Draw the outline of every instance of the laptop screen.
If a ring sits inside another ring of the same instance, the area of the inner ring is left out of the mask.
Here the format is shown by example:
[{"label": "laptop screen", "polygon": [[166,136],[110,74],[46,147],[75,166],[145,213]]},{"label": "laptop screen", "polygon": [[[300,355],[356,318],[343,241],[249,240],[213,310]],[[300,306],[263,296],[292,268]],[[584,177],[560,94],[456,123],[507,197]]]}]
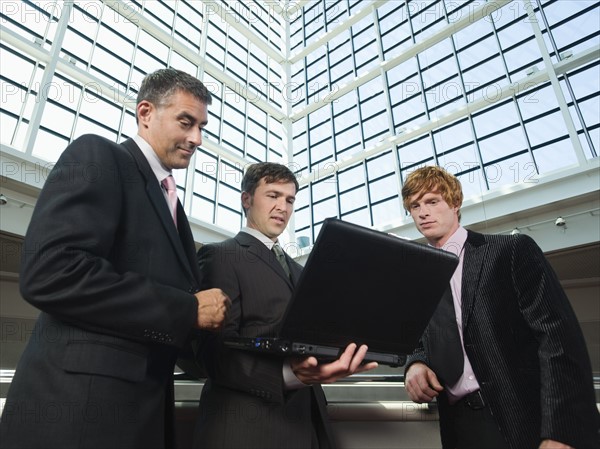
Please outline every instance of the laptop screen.
[{"label": "laptop screen", "polygon": [[286,339],[340,347],[345,347],[348,343],[367,344],[372,351],[406,354],[411,354],[445,290],[458,263],[458,258],[453,254],[422,244],[406,240],[364,227],[336,219],[330,218],[325,221],[306,263],[283,321],[280,336]]}]

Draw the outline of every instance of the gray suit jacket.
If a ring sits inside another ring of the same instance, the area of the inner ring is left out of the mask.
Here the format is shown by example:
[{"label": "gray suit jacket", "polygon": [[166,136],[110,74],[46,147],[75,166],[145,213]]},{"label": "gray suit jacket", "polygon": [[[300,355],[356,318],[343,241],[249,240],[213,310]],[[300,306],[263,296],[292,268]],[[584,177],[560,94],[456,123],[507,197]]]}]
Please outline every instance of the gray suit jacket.
[{"label": "gray suit jacket", "polygon": [[333,441],[326,416],[325,397],[320,386],[305,387],[294,391],[286,391],[284,387],[281,358],[224,348],[221,343],[222,336],[241,336],[250,337],[276,335],[293,288],[301,272],[301,266],[286,255],[291,271],[292,281],[288,278],[271,251],[259,240],[241,231],[236,237],[218,244],[204,245],[198,253],[199,264],[203,274],[202,288],[220,287],[232,300],[230,315],[221,337],[205,334],[200,349],[200,357],[209,375],[200,399],[200,416],[197,424],[194,448],[310,448],[315,429],[322,448],[332,447]]},{"label": "gray suit jacket", "polygon": [[185,215],[180,205],[178,211],[179,232],[175,227],[159,184],[142,152],[131,139],[119,145],[97,136],[87,135],[74,141],[63,153],[48,178],[40,195],[24,242],[20,284],[23,297],[42,312],[21,358],[8,394],[0,426],[0,440],[3,448],[160,448],[173,446],[173,393],[172,378],[176,356],[197,319],[197,302],[192,293],[198,289],[200,281],[193,238]]},{"label": "gray suit jacket", "polygon": [[[537,244],[528,236],[484,235],[469,231],[465,247],[462,283],[462,318],[465,349],[481,388],[482,393],[510,447],[514,449],[537,448],[541,440],[547,438],[561,441],[579,449],[599,447],[598,433],[600,420],[596,408],[590,362],[584,339],[574,312],[556,276]],[[443,447],[454,448],[455,435],[448,424],[452,418],[446,395],[442,393],[438,399]],[[439,330],[427,329],[422,338],[422,344],[409,359],[406,368],[416,361],[428,363],[427,348]]]}]

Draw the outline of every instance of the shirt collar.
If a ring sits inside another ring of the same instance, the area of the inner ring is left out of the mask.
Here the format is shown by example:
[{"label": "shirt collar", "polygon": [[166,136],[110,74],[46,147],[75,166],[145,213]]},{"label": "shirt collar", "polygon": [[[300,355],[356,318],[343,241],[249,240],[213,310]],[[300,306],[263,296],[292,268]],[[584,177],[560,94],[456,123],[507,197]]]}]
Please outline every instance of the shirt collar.
[{"label": "shirt collar", "polygon": [[171,174],[170,170],[165,169],[161,162],[156,153],[147,141],[137,133],[133,138],[134,141],[138,146],[144,155],[148,162],[150,166],[152,171],[160,183],[160,182]]},{"label": "shirt collar", "polygon": [[269,250],[273,250],[272,249],[275,244],[280,242],[274,242],[269,238],[256,229],[245,226],[243,227],[242,227],[241,231],[251,235],[263,243]]},{"label": "shirt collar", "polygon": [[462,251],[468,235],[467,231],[463,226],[459,226],[457,230],[455,231],[441,248],[446,251],[450,252],[460,257]]}]

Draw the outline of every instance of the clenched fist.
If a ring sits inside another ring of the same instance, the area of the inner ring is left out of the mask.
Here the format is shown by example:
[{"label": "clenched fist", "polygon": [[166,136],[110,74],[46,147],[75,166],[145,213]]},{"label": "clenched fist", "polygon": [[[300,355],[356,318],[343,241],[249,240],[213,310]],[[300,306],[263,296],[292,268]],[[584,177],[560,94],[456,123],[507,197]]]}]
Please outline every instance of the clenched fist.
[{"label": "clenched fist", "polygon": [[411,400],[417,403],[427,403],[432,401],[444,389],[433,370],[423,363],[419,362],[415,362],[407,369],[405,376],[405,388]]},{"label": "clenched fist", "polygon": [[198,317],[197,324],[200,329],[209,330],[219,330],[222,326],[231,302],[229,298],[221,289],[214,288],[195,293],[198,303]]}]

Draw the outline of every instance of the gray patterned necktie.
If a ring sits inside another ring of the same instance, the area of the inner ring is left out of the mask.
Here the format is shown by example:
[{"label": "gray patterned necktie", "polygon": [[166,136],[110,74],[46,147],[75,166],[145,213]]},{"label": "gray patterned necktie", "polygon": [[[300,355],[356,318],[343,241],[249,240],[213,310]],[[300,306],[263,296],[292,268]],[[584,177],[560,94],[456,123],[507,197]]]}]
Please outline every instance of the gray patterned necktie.
[{"label": "gray patterned necktie", "polygon": [[273,245],[272,250],[277,260],[289,278],[290,276],[290,270],[286,260],[285,255],[282,249],[279,244],[278,245],[277,243]]}]

